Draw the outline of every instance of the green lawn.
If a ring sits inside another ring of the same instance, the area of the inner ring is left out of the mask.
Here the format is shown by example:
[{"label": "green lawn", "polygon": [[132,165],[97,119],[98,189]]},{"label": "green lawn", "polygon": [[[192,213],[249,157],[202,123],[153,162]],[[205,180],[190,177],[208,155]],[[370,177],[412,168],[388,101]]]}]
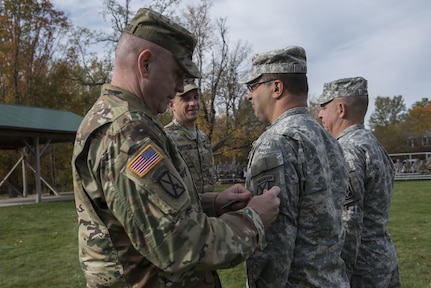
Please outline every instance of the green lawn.
[{"label": "green lawn", "polygon": [[[76,215],[73,201],[35,204],[0,208],[0,287],[4,288],[9,287],[86,287],[79,267],[77,255],[77,238]],[[431,181],[409,181],[407,182],[396,182],[390,218],[389,230],[396,246],[400,265],[402,288],[416,288],[431,287]],[[232,269],[220,271],[221,276],[224,287],[230,288],[245,287],[245,274],[242,264]]]}]

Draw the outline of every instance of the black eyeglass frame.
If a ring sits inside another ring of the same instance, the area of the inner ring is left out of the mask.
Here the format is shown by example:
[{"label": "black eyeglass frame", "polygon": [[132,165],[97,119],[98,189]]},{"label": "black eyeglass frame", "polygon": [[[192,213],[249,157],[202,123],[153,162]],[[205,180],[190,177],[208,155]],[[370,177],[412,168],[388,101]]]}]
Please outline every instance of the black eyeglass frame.
[{"label": "black eyeglass frame", "polygon": [[252,83],[250,84],[246,84],[247,87],[249,91],[250,92],[254,91],[259,85],[271,82],[276,80],[278,79],[269,79],[271,80],[267,80],[259,82]]}]

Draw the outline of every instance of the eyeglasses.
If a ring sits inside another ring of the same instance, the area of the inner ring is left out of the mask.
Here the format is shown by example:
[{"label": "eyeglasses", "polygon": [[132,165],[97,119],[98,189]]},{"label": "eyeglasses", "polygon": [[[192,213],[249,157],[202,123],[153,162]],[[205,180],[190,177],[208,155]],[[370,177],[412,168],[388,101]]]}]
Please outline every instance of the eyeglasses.
[{"label": "eyeglasses", "polygon": [[251,92],[256,89],[259,85],[271,82],[277,80],[275,79],[272,79],[264,81],[248,84],[247,85],[248,90]]}]

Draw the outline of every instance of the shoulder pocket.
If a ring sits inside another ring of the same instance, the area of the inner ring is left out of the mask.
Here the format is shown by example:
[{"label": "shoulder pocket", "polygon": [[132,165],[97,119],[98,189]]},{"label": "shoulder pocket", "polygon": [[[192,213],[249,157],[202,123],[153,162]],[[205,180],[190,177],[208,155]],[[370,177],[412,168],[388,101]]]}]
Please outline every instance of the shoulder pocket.
[{"label": "shoulder pocket", "polygon": [[284,178],[283,159],[281,152],[270,152],[260,156],[258,156],[253,159],[253,163],[250,169],[250,184],[248,188],[251,190],[254,195],[258,195],[262,194],[264,189],[269,189],[275,185],[283,185],[285,182]]},{"label": "shoulder pocket", "polygon": [[271,152],[265,154],[258,158],[257,156],[252,165],[250,173],[251,173],[251,177],[255,177],[263,172],[274,169],[275,168],[283,165],[283,158],[281,152]]}]

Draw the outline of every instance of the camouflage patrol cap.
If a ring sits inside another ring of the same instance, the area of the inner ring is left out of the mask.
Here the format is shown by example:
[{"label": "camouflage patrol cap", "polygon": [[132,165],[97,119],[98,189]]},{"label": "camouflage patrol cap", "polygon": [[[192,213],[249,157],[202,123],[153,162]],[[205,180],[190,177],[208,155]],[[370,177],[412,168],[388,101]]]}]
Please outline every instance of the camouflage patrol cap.
[{"label": "camouflage patrol cap", "polygon": [[145,8],[141,8],[137,12],[135,16],[124,29],[123,32],[131,34],[156,44],[170,51],[186,73],[189,78],[200,78],[200,73],[196,65],[192,61],[193,52],[196,45],[196,41],[192,34],[183,27],[172,21],[168,18],[154,11]]},{"label": "camouflage patrol cap", "polygon": [[329,102],[335,98],[343,97],[360,96],[368,96],[367,85],[367,80],[362,77],[354,77],[352,78],[346,78],[340,79],[330,82],[324,84],[323,93],[318,98],[313,100],[313,102],[319,105],[322,105]]},{"label": "camouflage patrol cap", "polygon": [[191,84],[186,84],[184,87],[184,91],[182,92],[177,93],[177,94],[175,95],[180,97],[193,90],[198,90],[199,88],[198,86],[193,83],[189,83]]},{"label": "camouflage patrol cap", "polygon": [[252,61],[252,66],[251,70],[245,76],[239,80],[239,83],[246,84],[251,82],[264,74],[271,73],[283,73],[302,74],[306,74],[307,70],[306,61],[306,55],[305,51],[302,47],[296,46],[289,46],[283,49],[270,51],[265,53],[259,54],[254,55]]}]

